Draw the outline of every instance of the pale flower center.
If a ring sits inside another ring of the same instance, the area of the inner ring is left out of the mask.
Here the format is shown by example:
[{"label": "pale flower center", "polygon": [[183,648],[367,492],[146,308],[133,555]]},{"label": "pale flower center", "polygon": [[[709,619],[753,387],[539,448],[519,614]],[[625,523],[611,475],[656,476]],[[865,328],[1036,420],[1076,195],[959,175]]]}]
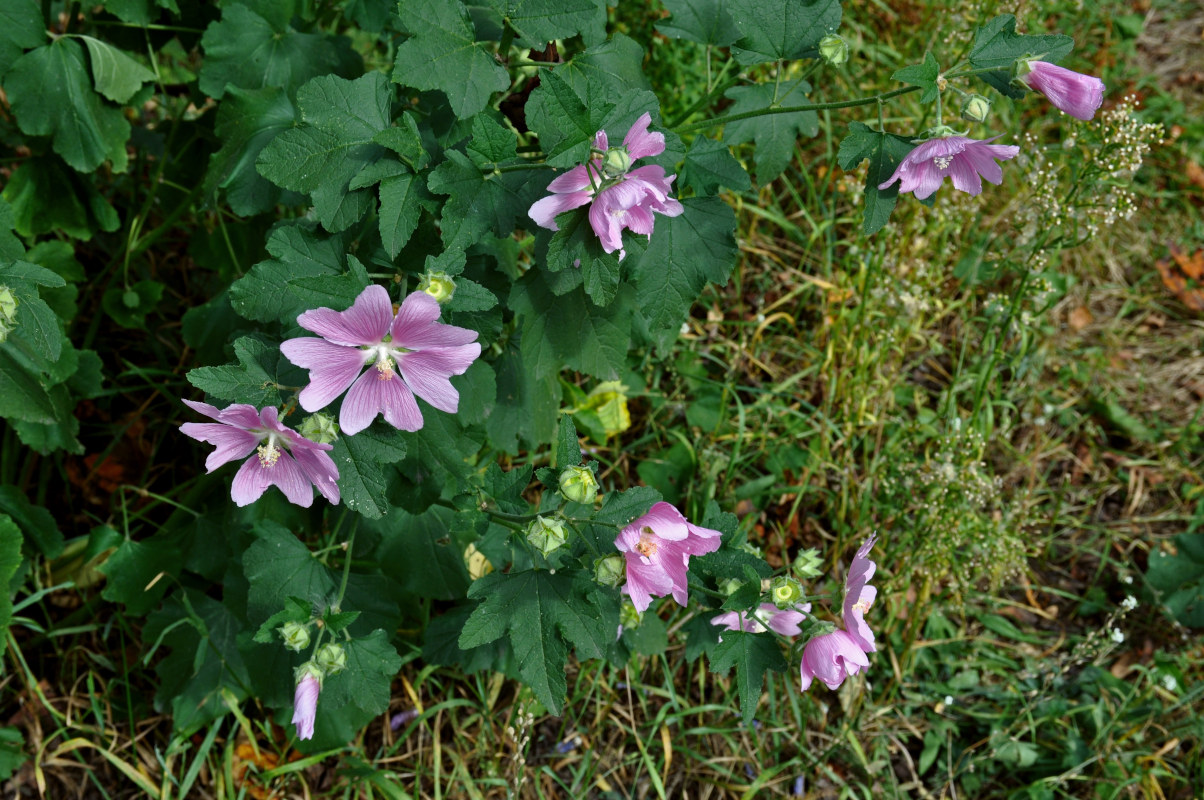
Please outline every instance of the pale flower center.
[{"label": "pale flower center", "polygon": [[269,434],[266,443],[257,447],[258,458],[261,468],[270,468],[274,466],[279,459],[281,450],[276,446],[277,434]]},{"label": "pale flower center", "polygon": [[948,168],[952,163],[955,158],[951,155],[945,155],[943,156],[937,156],[933,158],[934,164],[942,171]]},{"label": "pale flower center", "polygon": [[644,558],[649,559],[655,555],[659,549],[656,536],[650,527],[644,527],[641,533],[639,541],[636,543],[635,548]]},{"label": "pale flower center", "polygon": [[860,600],[852,606],[853,610],[860,612],[864,615],[872,605],[871,601],[865,600]]}]

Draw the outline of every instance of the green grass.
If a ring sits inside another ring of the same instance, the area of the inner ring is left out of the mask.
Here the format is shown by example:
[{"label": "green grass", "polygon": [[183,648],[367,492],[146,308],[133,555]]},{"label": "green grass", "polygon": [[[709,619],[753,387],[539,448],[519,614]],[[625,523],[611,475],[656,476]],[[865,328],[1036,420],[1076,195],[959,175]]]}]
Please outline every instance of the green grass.
[{"label": "green grass", "polygon": [[[1079,41],[1073,66],[1104,75],[1110,105],[1130,88],[1173,139],[1155,148],[1132,184],[1138,213],[1076,243],[1052,242],[1032,275],[1035,248],[1015,235],[1014,223],[1037,203],[1021,164],[1008,164],[1004,185],[972,199],[943,188],[931,210],[904,199],[890,228],[871,240],[859,235],[858,178],[836,168],[834,140],[804,141],[784,178],[730,200],[740,212],[743,258],[730,284],[707,292],[673,354],[651,354],[631,377],[633,428],[595,454],[611,487],[646,482],[694,513],[713,498],[734,511],[775,566],[812,546],[838,571],[867,532],[879,531],[879,600],[870,615],[881,645],[869,672],[832,693],[817,685],[801,696],[795,674],[771,676],[753,728],[740,725],[734,682],[684,661],[681,628],[691,612],[672,608],[666,655],[634,658],[626,668],[571,664],[565,716],[554,718],[502,676],[427,666],[412,652],[394,686],[391,713],[419,712],[395,730],[382,718],[344,750],[304,759],[286,750],[288,738],[252,701],[193,738],[173,739],[169,718],[150,712],[152,646],[92,588],[41,595],[18,611],[1,681],[8,724],[21,730],[30,759],[14,777],[11,790],[50,797],[723,798],[792,796],[800,777],[804,797],[1190,798],[1204,788],[1204,657],[1191,631],[1174,626],[1144,577],[1149,559],[1203,517],[1200,321],[1164,288],[1153,266],[1171,240],[1192,249],[1204,243],[1203,190],[1185,177],[1185,164],[1204,150],[1204,91],[1178,79],[1203,49],[1188,5],[1156,1],[1148,18],[1116,1],[1038,9]],[[946,48],[941,21],[962,3],[894,3],[846,11],[860,61],[826,92],[836,98],[923,56],[917,28]],[[106,448],[139,469],[124,480],[138,486],[171,467],[165,443],[172,416],[158,390],[186,355],[159,341],[159,375],[130,367],[118,392],[127,421]],[[1035,101],[1011,109],[999,102],[995,126],[1017,140],[1024,129],[1046,145],[1063,144],[1073,125]],[[702,85],[704,52],[656,47],[647,65],[655,83]],[[161,498],[126,491],[119,524],[150,527],[172,509]],[[213,215],[192,256],[262,238]],[[83,530],[106,519],[90,505],[95,469],[72,496]],[[47,590],[71,574],[83,586],[82,555],[35,578]],[[636,10],[616,22],[644,38],[654,19]],[[179,244],[160,239],[144,257],[179,256]],[[890,107],[887,124],[903,125],[906,105]],[[1100,150],[1079,149],[1068,161],[1072,168]],[[1131,593],[1140,605],[1125,614],[1119,604]],[[683,94],[667,118],[695,102]]]}]

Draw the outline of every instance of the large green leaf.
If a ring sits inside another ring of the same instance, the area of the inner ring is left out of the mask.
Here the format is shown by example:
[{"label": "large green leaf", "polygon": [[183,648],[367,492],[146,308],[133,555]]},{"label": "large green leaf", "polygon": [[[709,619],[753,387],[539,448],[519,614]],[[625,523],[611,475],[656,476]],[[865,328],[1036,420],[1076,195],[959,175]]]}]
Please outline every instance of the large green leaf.
[{"label": "large green leaf", "polygon": [[21,55],[24,50],[36,47],[44,43],[47,35],[40,5],[38,0],[6,0],[0,6],[0,78]]},{"label": "large green leaf", "polygon": [[519,317],[522,330],[521,350],[524,365],[537,377],[557,375],[565,366],[605,379],[616,379],[625,365],[630,337],[631,313],[636,297],[630,286],[621,286],[615,301],[605,308],[600,308],[587,297],[582,286],[559,296],[550,291],[537,274],[531,274],[513,287],[510,304]]},{"label": "large green leaf", "polygon": [[406,456],[406,439],[402,433],[378,421],[371,427],[353,436],[341,436],[335,443],[331,454],[340,471],[339,482],[342,503],[348,508],[356,511],[371,519],[378,519],[391,511],[386,496],[388,481],[382,466],[400,461]]},{"label": "large green leaf", "polygon": [[121,50],[107,43],[89,36],[80,36],[88,49],[96,91],[115,103],[126,103],[146,82],[154,80],[155,74]]},{"label": "large green leaf", "polygon": [[259,408],[279,405],[280,401],[278,386],[277,366],[280,356],[278,348],[253,337],[239,337],[233,345],[238,364],[212,367],[198,367],[189,371],[187,378],[193,386],[216,398],[236,403],[247,403]]},{"label": "large green leaf", "polygon": [[513,28],[522,47],[542,48],[549,40],[569,38],[579,32],[586,32],[595,25],[597,18],[597,7],[594,0],[484,0],[499,16]]},{"label": "large green leaf", "polygon": [[[796,142],[801,135],[810,138],[818,134],[818,117],[815,111],[770,114],[729,123],[725,126],[724,141],[733,145],[754,140],[757,181],[765,185],[780,175],[794,156]],[[801,78],[782,82],[777,88],[772,82],[736,87],[727,91],[724,95],[736,102],[727,110],[731,114],[740,114],[773,106],[786,107],[802,105],[807,101],[806,94],[811,91],[811,85]]]},{"label": "large green leaf", "polygon": [[710,663],[712,671],[725,676],[734,665],[736,672],[736,681],[743,721],[746,726],[751,725],[761,694],[765,672],[770,671],[785,672],[787,665],[776,640],[769,632],[760,634],[733,631],[722,633],[722,640],[712,649]]},{"label": "large green leaf", "polygon": [[223,146],[211,155],[204,188],[206,195],[213,195],[219,188],[225,190],[227,200],[236,214],[246,216],[270,210],[281,199],[282,191],[260,175],[256,169],[256,160],[265,146],[278,135],[294,126],[296,111],[286,92],[278,87],[269,86],[261,89],[246,90],[230,86],[219,106],[215,132]]},{"label": "large green leaf", "polygon": [[182,566],[182,555],[175,542],[162,536],[155,536],[143,541],[125,540],[99,568],[108,578],[102,595],[107,601],[123,603],[127,614],[144,615],[156,605],[173,582],[173,577],[178,574]]},{"label": "large green leaf", "polygon": [[665,7],[671,14],[670,18],[655,25],[658,31],[668,37],[685,39],[703,44],[725,47],[736,41],[742,35],[733,18],[728,11],[729,0],[663,0]]},{"label": "large green leaf", "polygon": [[346,244],[342,235],[324,236],[315,232],[312,224],[295,223],[282,225],[274,229],[268,240],[267,249],[274,258],[256,264],[248,274],[233,283],[230,289],[230,302],[235,311],[244,318],[261,321],[279,321],[292,325],[300,313],[322,304],[301,281],[307,278],[341,277],[348,262]]},{"label": "large green leaf", "polygon": [[276,25],[242,4],[226,3],[223,7],[221,20],[210,24],[201,40],[205,55],[198,84],[202,92],[215,98],[222,98],[228,85],[244,89],[279,87],[291,95],[311,78],[332,73],[345,77],[352,77],[362,72],[362,62],[346,38],[296,31],[277,18]]},{"label": "large green leaf", "polygon": [[581,658],[597,658],[602,656],[613,639],[618,622],[617,615],[604,614],[596,594],[597,587],[586,573],[572,570],[548,571],[529,570],[510,574],[491,573],[473,582],[468,591],[468,597],[482,600],[466,622],[459,638],[459,647],[466,649],[492,642],[506,634],[516,657],[520,676],[551,713],[560,715],[566,692],[564,667],[570,643]]},{"label": "large green leaf", "polygon": [[55,558],[62,552],[64,545],[64,538],[53,517],[45,508],[31,503],[16,486],[0,486],[0,512],[6,515],[14,521],[30,543],[46,558]]},{"label": "large green leaf", "polygon": [[840,25],[842,14],[840,0],[729,0],[728,8],[742,36],[732,48],[732,53],[742,66],[784,59],[796,59],[814,56],[816,48],[823,37],[836,32]]},{"label": "large green leaf", "polygon": [[325,678],[319,698],[313,739],[297,745],[307,752],[321,752],[344,746],[353,739],[373,718],[385,713],[389,707],[391,682],[402,666],[402,662],[384,630],[376,630],[368,635],[355,638],[342,644],[346,657],[346,669]]},{"label": "large green leaf", "polygon": [[27,53],[13,64],[3,83],[19,126],[25,134],[52,137],[53,147],[69,165],[81,172],[93,171],[108,159],[116,172],[123,172],[127,165],[126,143],[130,133],[130,126],[119,109],[109,105],[93,90],[88,74],[82,48],[76,39],[62,37],[49,44]]},{"label": "large green leaf", "polygon": [[472,23],[461,0],[401,0],[399,10],[402,21],[412,36],[398,47],[395,57],[393,81],[421,90],[440,90],[447,96],[452,109],[460,119],[467,119],[485,108],[492,94],[507,89],[510,84],[510,76],[486,48],[477,42]]},{"label": "large green leaf", "polygon": [[423,514],[414,515],[398,508],[379,522],[365,523],[364,527],[375,529],[382,538],[373,556],[385,575],[399,584],[404,591],[421,597],[448,601],[462,598],[470,582],[460,544],[450,538],[449,534],[456,511],[434,505]]},{"label": "large green leaf", "polygon": [[59,230],[73,238],[88,240],[98,230],[109,232],[116,230],[121,225],[116,211],[96,189],[89,177],[67,168],[57,156],[49,155],[27,159],[13,172],[3,191],[3,197],[12,205],[15,229],[23,236],[35,236]]},{"label": "large green leaf", "polygon": [[716,194],[720,187],[726,187],[738,191],[750,188],[750,180],[748,174],[740,163],[732,155],[730,149],[727,145],[700,135],[691,144],[687,152],[680,178],[681,186],[691,188],[699,195],[703,196]]}]

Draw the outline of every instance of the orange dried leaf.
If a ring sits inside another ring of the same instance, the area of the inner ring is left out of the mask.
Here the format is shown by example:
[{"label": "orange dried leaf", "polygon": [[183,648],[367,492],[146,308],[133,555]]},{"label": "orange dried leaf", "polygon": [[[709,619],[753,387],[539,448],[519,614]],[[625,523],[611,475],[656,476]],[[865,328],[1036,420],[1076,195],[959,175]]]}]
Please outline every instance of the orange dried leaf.
[{"label": "orange dried leaf", "polygon": [[1195,254],[1190,256],[1175,246],[1171,245],[1172,262],[1166,259],[1155,262],[1164,284],[1184,305],[1196,311],[1204,311],[1204,287],[1199,285],[1204,275],[1204,249],[1197,250]]}]

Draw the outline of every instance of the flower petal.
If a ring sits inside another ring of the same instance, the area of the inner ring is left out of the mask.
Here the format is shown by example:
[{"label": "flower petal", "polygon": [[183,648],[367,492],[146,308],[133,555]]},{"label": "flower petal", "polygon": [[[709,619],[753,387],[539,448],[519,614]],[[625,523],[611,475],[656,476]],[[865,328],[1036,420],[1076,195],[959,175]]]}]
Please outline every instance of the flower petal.
[{"label": "flower petal", "polygon": [[366,362],[365,352],[357,348],[338,345],[317,337],[306,337],[286,340],[280,344],[281,352],[294,364],[310,371],[310,382],[299,394],[300,404],[305,411],[312,412],[322,409],[346,390],[360,374]]},{"label": "flower petal", "polygon": [[556,193],[570,193],[591,189],[590,176],[586,165],[579,165],[558,176],[549,183],[547,190]]},{"label": "flower petal", "polygon": [[385,374],[373,369],[365,372],[352,386],[343,401],[340,413],[340,425],[346,435],[353,435],[367,428],[379,413],[383,412],[386,422],[401,430],[416,431],[422,427],[423,419],[413,394],[400,375],[394,374],[389,378],[383,378]]},{"label": "flower petal", "polygon": [[435,408],[448,413],[457,413],[459,393],[449,380],[450,375],[459,375],[464,373],[480,354],[482,348],[476,342],[459,347],[430,349],[405,354],[398,360],[399,370],[412,391]]},{"label": "flower petal", "polygon": [[340,491],[337,481],[339,477],[339,472],[333,460],[329,454],[320,449],[307,447],[295,447],[292,452],[298,466],[304,475],[331,504],[338,504],[340,500]]},{"label": "flower petal", "polygon": [[651,121],[650,113],[644,112],[631,127],[624,138],[623,145],[627,150],[630,157],[633,161],[643,157],[659,155],[665,148],[665,136],[660,132],[651,133],[647,130]]},{"label": "flower petal", "polygon": [[354,346],[379,344],[393,319],[392,306],[387,289],[374,283],[364,289],[349,309],[339,312],[326,308],[320,308],[307,311],[298,316],[297,323],[302,327],[313,332],[335,344]]},{"label": "flower petal", "polygon": [[529,208],[528,215],[541,227],[554,231],[559,230],[554,218],[562,213],[579,207],[589,203],[592,197],[592,193],[588,191],[581,191],[573,193],[549,195],[537,201]]},{"label": "flower petal", "polygon": [[254,451],[261,440],[260,436],[245,430],[221,423],[184,423],[180,429],[185,435],[200,441],[215,445],[216,449],[207,457],[205,464],[208,473],[229,462],[245,457]]}]

